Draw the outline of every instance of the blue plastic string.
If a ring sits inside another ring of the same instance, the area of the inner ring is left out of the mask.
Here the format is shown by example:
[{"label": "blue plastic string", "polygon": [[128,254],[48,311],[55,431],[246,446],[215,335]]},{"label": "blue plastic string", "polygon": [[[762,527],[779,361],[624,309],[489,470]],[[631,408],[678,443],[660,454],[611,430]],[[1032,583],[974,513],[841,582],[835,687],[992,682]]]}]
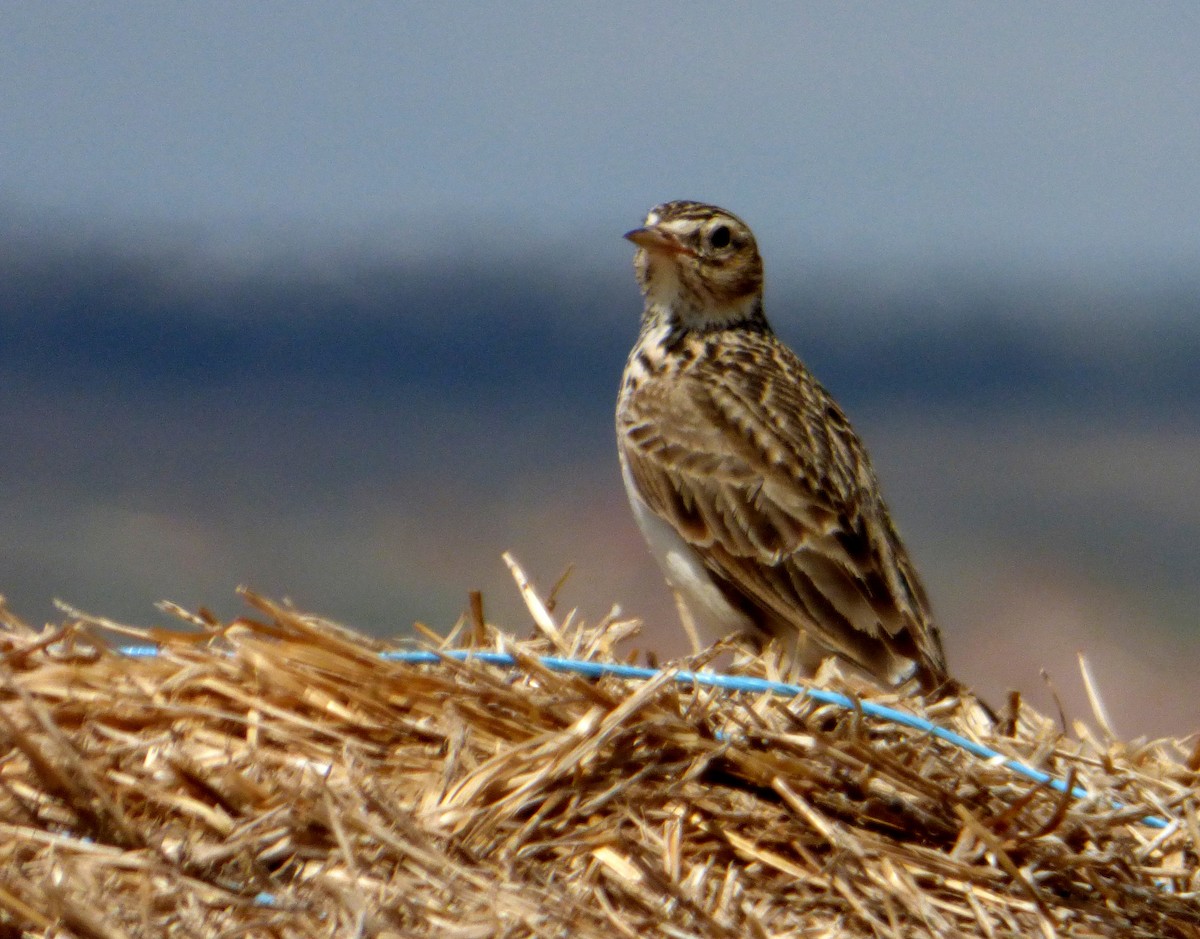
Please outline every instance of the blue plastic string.
[{"label": "blue plastic string", "polygon": [[[1066,782],[1043,771],[1028,766],[993,749],[915,715],[867,700],[855,700],[836,692],[758,678],[681,670],[674,673],[674,680],[681,684],[755,694],[769,694],[786,697],[802,697],[849,710],[857,710],[867,715],[924,732],[984,760],[995,761],[1016,774],[1077,799],[1086,799],[1090,794],[1080,786],[1068,787]],[[610,677],[629,680],[650,680],[662,674],[663,670],[622,664],[588,661],[552,656],[540,656],[535,659],[548,670],[572,673],[591,678]],[[429,651],[391,651],[380,653],[383,660],[407,664],[437,664],[445,658],[476,662],[504,668],[520,667],[513,654],[457,649],[437,653]],[[121,654],[136,658],[154,657],[159,653],[156,646],[129,646],[118,649]],[[1169,827],[1168,821],[1148,813],[1139,820],[1144,824],[1157,830]],[[1125,810],[1128,806],[1116,801],[1110,803],[1115,811]]]}]

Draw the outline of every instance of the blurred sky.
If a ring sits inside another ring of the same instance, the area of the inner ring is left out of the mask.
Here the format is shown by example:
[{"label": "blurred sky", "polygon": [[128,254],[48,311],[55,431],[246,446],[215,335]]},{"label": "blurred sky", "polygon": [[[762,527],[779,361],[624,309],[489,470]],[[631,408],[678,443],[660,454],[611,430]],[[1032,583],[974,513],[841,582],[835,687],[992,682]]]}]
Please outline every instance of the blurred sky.
[{"label": "blurred sky", "polygon": [[158,597],[213,604],[239,581],[380,631],[454,621],[468,587],[482,586],[498,623],[526,623],[498,553],[511,548],[545,586],[573,559],[581,570],[563,600],[593,615],[615,601],[676,637],[671,604],[628,515],[612,448],[611,404],[640,307],[623,233],[665,198],[699,198],[726,205],[752,224],[766,256],[771,317],[852,412],[940,608],[954,669],[998,697],[1004,687],[1035,688],[1045,666],[1080,714],[1073,650],[1087,648],[1126,728],[1195,728],[1200,718],[1190,686],[1197,659],[1199,438],[1193,365],[1200,338],[1200,4],[1174,3],[550,3],[54,2],[0,2],[0,436],[8,445],[0,462],[0,589],[35,618],[50,595],[136,622]]},{"label": "blurred sky", "polygon": [[981,264],[1001,270],[1113,275],[1193,270],[1200,260],[1200,10],[1194,3],[790,3],[784,4],[536,3],[56,2],[8,0],[0,9],[0,204],[27,222],[185,228],[219,245],[260,246],[264,236],[308,244],[385,237],[412,253],[470,242],[518,247],[595,233],[597,255],[625,258],[625,245],[602,235],[627,229],[652,203],[689,196],[725,204],[750,220],[772,260],[869,258],[877,264]]}]

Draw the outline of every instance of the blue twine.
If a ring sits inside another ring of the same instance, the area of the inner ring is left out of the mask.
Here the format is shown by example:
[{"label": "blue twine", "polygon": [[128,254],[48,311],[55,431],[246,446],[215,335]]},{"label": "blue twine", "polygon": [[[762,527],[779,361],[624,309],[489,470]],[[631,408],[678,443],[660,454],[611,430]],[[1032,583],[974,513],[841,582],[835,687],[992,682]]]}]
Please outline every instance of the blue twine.
[{"label": "blue twine", "polygon": [[[995,761],[1009,770],[1034,782],[1077,799],[1087,799],[1089,793],[1080,786],[1068,787],[1066,782],[1043,771],[1028,766],[993,749],[915,715],[867,700],[855,700],[837,692],[751,677],[681,670],[673,674],[677,683],[736,692],[808,698],[815,701],[862,713],[927,733],[984,760]],[[611,677],[630,680],[648,680],[663,674],[659,669],[622,664],[588,661],[552,656],[534,657],[543,666],[552,671],[573,673],[590,678]],[[472,661],[504,668],[518,667],[519,663],[512,654],[462,649],[441,652],[400,650],[380,653],[383,660],[407,664],[437,664],[447,658],[459,661]],[[121,654],[136,658],[150,658],[159,654],[156,646],[131,646],[118,649]],[[1168,821],[1148,813],[1139,820],[1150,828],[1163,829],[1170,827]],[[1113,800],[1112,809],[1120,811],[1129,807]]]}]

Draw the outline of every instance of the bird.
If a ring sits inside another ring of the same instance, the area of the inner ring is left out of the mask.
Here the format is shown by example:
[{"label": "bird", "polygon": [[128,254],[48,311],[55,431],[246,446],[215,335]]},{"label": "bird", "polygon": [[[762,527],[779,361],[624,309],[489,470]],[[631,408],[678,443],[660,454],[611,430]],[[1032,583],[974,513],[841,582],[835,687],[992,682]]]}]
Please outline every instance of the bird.
[{"label": "bird", "polygon": [[778,638],[796,668],[810,676],[830,656],[879,687],[946,694],[954,687],[925,589],[892,521],[866,450],[840,406],[768,324],[763,307],[763,263],[751,228],[732,212],[697,201],[670,201],[652,208],[641,225],[623,235],[636,246],[634,268],[644,299],[640,330],[622,376],[616,411],[618,450],[623,481],[636,521],[675,596],[694,645],[739,633],[763,643]]}]

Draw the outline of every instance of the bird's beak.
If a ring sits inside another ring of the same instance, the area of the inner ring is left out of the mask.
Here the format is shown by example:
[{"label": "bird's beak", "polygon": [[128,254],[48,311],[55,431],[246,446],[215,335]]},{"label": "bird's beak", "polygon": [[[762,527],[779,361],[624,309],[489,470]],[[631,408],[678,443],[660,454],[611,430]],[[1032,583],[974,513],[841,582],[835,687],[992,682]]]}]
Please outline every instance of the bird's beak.
[{"label": "bird's beak", "polygon": [[657,227],[645,227],[632,230],[624,234],[624,237],[640,247],[650,252],[668,255],[690,255],[694,256],[695,252],[681,243],[674,235]]}]

